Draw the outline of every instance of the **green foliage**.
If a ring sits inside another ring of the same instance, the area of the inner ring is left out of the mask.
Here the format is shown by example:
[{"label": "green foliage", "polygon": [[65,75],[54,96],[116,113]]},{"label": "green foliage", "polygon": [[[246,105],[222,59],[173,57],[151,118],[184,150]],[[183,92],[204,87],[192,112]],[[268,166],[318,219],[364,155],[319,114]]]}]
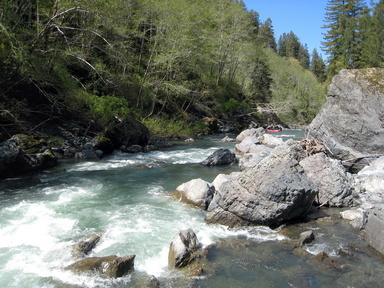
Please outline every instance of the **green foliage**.
[{"label": "green foliage", "polygon": [[309,124],[311,120],[315,117],[325,100],[325,87],[319,83],[312,73],[302,67],[298,60],[291,58],[286,59],[277,56],[273,51],[269,51],[268,55],[269,63],[272,72],[271,76],[273,80],[271,88],[272,92],[272,96],[271,105],[281,120],[286,123],[291,124]]},{"label": "green foliage", "polygon": [[89,113],[94,121],[104,126],[107,126],[113,122],[116,121],[115,118],[122,118],[126,117],[131,116],[132,112],[129,107],[128,102],[124,99],[111,96],[100,96],[102,97],[91,95],[87,95],[86,99],[86,103],[87,103],[90,109]]},{"label": "green foliage", "polygon": [[200,133],[208,133],[209,128],[201,122],[193,123],[188,123],[182,119],[178,119],[159,116],[147,118],[141,120],[142,123],[147,126],[150,132],[153,137],[162,137],[166,136],[187,138],[192,137]]},{"label": "green foliage", "polygon": [[240,109],[245,107],[245,105],[244,103],[237,100],[233,98],[230,98],[223,106],[223,110],[225,113],[232,114]]}]

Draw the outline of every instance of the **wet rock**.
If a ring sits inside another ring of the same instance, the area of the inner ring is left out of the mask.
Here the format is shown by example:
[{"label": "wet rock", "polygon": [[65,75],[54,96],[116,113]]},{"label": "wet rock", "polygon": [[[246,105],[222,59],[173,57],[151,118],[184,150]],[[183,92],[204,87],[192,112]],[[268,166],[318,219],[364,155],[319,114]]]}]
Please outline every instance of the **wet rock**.
[{"label": "wet rock", "polygon": [[348,173],[347,173],[339,160],[331,159],[323,153],[319,153],[308,157],[300,161],[300,165],[304,168],[305,172],[308,177],[316,186],[319,190],[319,194],[317,200],[319,205],[326,205],[332,207],[350,207],[356,205],[355,196],[353,193],[353,177]]},{"label": "wet rock", "polygon": [[101,235],[97,234],[99,235],[94,235],[89,238],[85,240],[83,240],[76,244],[72,247],[72,255],[77,258],[82,258],[89,254],[95,247],[100,240],[101,236]]},{"label": "wet rock", "polygon": [[194,179],[182,184],[177,187],[175,192],[176,196],[180,198],[181,201],[192,204],[206,210],[213,197],[215,191],[215,187],[206,181],[200,179]]},{"label": "wet rock", "polygon": [[384,236],[384,211],[380,209],[376,209],[371,213],[370,214],[365,228],[367,241],[368,241],[369,245],[379,252],[384,255],[384,240],[383,242]]},{"label": "wet rock", "polygon": [[112,141],[108,138],[100,136],[96,136],[87,143],[91,144],[94,150],[97,151],[99,150],[103,152],[104,155],[110,154],[114,151],[114,147]]},{"label": "wet rock", "polygon": [[370,154],[379,154],[383,152],[384,126],[384,94],[383,90],[384,84],[384,69],[378,68],[371,68],[367,69],[354,69],[342,70],[333,79],[331,84],[328,89],[327,97],[327,101],[323,106],[318,114],[309,126],[309,132],[311,136],[322,141],[335,157],[344,160],[364,156]]},{"label": "wet rock", "polygon": [[127,146],[124,145],[120,147],[120,149],[122,152],[129,153],[138,153],[143,152],[143,147],[139,145],[135,145]]},{"label": "wet rock", "polygon": [[229,149],[218,149],[211,155],[208,158],[201,162],[202,165],[207,166],[213,166],[228,165],[233,164],[238,162],[238,161],[235,154],[230,151]]},{"label": "wet rock", "polygon": [[264,135],[265,133],[265,129],[261,127],[259,128],[253,128],[247,129],[243,131],[236,137],[236,141],[238,142],[242,142],[245,138],[250,137],[259,138],[259,137]]},{"label": "wet rock", "polygon": [[312,204],[317,193],[317,189],[308,179],[299,163],[305,155],[299,143],[292,140],[288,140],[282,145],[275,148],[271,154],[254,167],[242,172],[239,177],[226,183],[221,190],[216,192],[213,199],[208,208],[206,219],[207,223],[218,223],[232,227],[246,225],[265,225],[273,227],[279,226],[283,223],[301,216],[308,211]]},{"label": "wet rock", "polygon": [[300,234],[300,237],[298,242],[298,246],[301,247],[307,244],[311,243],[315,240],[315,236],[313,232],[314,231],[305,231]]},{"label": "wet rock", "polygon": [[196,257],[196,253],[199,248],[199,244],[196,235],[192,229],[187,229],[189,230],[184,230],[178,233],[174,238],[171,243],[169,251],[168,260],[168,265],[170,269],[177,268],[181,268],[186,266],[190,264],[194,261]]},{"label": "wet rock", "polygon": [[75,153],[75,159],[90,160],[94,160],[99,159],[102,157],[103,153],[101,150],[94,150],[93,146],[91,144],[87,144],[83,146],[77,149],[77,150]]},{"label": "wet rock", "polygon": [[134,270],[134,263],[135,255],[132,255],[123,257],[119,257],[115,255],[103,257],[92,257],[83,259],[68,266],[68,269],[78,273],[92,272],[96,272],[102,275],[115,278],[124,276],[128,274]]},{"label": "wet rock", "polygon": [[126,118],[113,125],[106,133],[106,137],[110,139],[116,149],[121,149],[119,148],[123,146],[128,147],[134,145],[138,145],[144,148],[148,144],[150,137],[149,131],[147,127],[141,123],[135,120],[130,118]]}]

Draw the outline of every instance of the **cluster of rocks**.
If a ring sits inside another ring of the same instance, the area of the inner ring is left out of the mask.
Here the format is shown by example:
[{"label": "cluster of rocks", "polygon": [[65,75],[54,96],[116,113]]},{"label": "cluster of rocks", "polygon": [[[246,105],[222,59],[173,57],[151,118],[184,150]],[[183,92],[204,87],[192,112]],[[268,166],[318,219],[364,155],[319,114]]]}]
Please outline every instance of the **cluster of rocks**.
[{"label": "cluster of rocks", "polygon": [[135,120],[127,118],[123,119],[111,126],[109,130],[101,136],[89,137],[77,134],[76,129],[71,131],[60,126],[57,126],[52,134],[35,133],[30,135],[18,134],[5,141],[0,144],[0,178],[14,177],[20,175],[30,172],[47,169],[58,165],[58,159],[70,158],[68,159],[93,160],[99,159],[105,155],[111,154],[114,150],[118,150],[129,153],[146,152],[154,150],[169,144],[162,141],[157,140],[150,142],[150,134],[146,126]]},{"label": "cluster of rocks", "polygon": [[[365,229],[370,245],[380,252],[384,253],[382,241],[384,226],[384,169],[384,141],[384,110],[382,106],[384,102],[384,69],[368,69],[366,70],[343,70],[333,81],[329,89],[327,102],[310,126],[308,138],[300,142],[291,140],[284,142],[266,133],[263,128],[244,130],[236,139],[236,149],[240,159],[239,163],[240,171],[229,175],[219,175],[211,184],[198,178],[176,188],[176,192],[181,200],[207,210],[206,219],[207,223],[219,223],[230,227],[254,225],[264,225],[275,227],[303,217],[312,205],[332,207],[351,207],[340,215],[350,221],[351,225],[358,229]],[[367,166],[363,169],[357,169],[356,163]],[[356,165],[351,170],[351,161]]]}]

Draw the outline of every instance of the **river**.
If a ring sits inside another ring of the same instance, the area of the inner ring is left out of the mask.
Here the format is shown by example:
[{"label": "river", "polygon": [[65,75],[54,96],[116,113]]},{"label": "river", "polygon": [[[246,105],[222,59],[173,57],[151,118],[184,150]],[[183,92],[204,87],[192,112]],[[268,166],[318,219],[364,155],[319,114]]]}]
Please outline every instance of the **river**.
[{"label": "river", "polygon": [[[337,219],[337,211],[327,210],[329,222],[307,224],[318,233],[315,243],[306,248],[313,255],[325,250],[330,256],[341,257],[335,252],[341,248],[350,249],[346,245],[355,244],[354,265],[343,262],[343,269],[336,268],[329,271],[325,268],[320,270],[308,260],[292,253],[293,247],[287,244],[290,232],[282,233],[263,227],[231,229],[218,225],[207,225],[204,221],[204,212],[179,202],[171,196],[176,186],[195,178],[201,178],[210,182],[220,173],[237,172],[237,167],[206,167],[198,164],[219,148],[225,147],[234,150],[234,143],[220,143],[221,137],[210,136],[194,142],[181,142],[176,146],[162,151],[134,154],[115,153],[98,161],[63,161],[59,167],[26,178],[10,179],[0,182],[0,287],[143,287],[148,275],[156,276],[162,287],[361,287],[353,285],[370,284],[365,287],[373,288],[375,283],[384,283],[384,258],[368,248],[358,232],[350,228],[346,222]],[[72,245],[97,233],[103,233],[100,242],[89,256],[119,255],[123,256],[135,254],[135,272],[122,278],[110,279],[94,275],[78,275],[64,268],[74,262],[71,252]],[[204,247],[214,244],[207,256],[207,273],[198,278],[186,278],[178,272],[168,270],[167,263],[169,244],[178,232],[189,228],[193,229]],[[302,137],[304,132],[293,130],[275,134],[284,139]],[[308,229],[297,224],[293,229]]]}]

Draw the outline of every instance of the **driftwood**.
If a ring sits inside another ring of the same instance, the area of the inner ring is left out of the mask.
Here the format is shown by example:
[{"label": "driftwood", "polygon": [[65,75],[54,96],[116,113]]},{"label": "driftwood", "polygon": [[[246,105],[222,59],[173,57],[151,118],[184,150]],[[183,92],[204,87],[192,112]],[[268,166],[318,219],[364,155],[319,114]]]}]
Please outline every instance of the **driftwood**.
[{"label": "driftwood", "polygon": [[325,145],[321,142],[315,139],[310,139],[306,138],[300,142],[301,147],[303,148],[306,153],[307,156],[313,155],[318,153],[323,152],[329,151]]}]

